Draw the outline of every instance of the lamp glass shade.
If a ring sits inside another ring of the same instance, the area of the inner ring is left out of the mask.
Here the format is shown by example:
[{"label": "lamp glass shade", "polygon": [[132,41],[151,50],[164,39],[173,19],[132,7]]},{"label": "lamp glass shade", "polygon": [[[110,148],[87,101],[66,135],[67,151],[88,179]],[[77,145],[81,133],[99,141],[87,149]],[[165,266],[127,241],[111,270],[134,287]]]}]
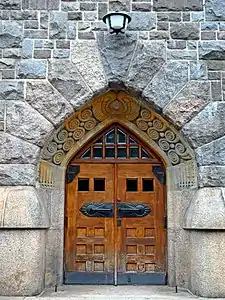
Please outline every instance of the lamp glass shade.
[{"label": "lamp glass shade", "polygon": [[124,13],[109,13],[103,17],[103,21],[107,24],[107,27],[110,33],[114,33],[118,34],[119,32],[124,33],[126,29],[128,24],[131,20],[131,17],[128,15]]},{"label": "lamp glass shade", "polygon": [[114,29],[120,30],[121,29],[124,27],[124,17],[121,15],[111,15],[110,19],[111,23],[111,28]]}]

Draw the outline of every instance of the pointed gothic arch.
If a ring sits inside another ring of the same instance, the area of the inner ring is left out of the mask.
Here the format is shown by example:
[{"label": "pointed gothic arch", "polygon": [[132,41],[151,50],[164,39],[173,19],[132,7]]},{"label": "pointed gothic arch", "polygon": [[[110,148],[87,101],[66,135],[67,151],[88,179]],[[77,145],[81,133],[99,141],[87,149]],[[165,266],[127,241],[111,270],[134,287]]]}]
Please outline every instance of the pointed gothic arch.
[{"label": "pointed gothic arch", "polygon": [[145,144],[159,155],[167,168],[167,172],[170,172],[169,180],[169,184],[175,187],[187,187],[196,186],[197,182],[195,157],[194,153],[176,128],[173,126],[161,116],[150,108],[144,103],[140,99],[132,97],[124,91],[118,90],[110,90],[102,96],[95,98],[63,123],[51,137],[43,149],[41,155],[39,178],[41,186],[48,186],[57,187],[64,175],[65,169],[71,158],[99,132],[103,130],[115,122],[117,122],[139,137]]}]

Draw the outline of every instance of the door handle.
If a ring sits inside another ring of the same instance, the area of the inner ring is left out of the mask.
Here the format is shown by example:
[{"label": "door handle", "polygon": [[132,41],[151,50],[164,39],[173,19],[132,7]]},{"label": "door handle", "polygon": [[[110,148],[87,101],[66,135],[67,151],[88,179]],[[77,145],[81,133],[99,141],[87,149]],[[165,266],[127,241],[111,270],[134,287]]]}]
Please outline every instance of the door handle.
[{"label": "door handle", "polygon": [[122,203],[118,203],[118,216],[119,218],[130,217],[143,217],[148,215],[149,213],[150,215],[151,210],[147,205],[140,203],[134,203],[120,202]]},{"label": "door handle", "polygon": [[113,217],[114,213],[113,207],[113,203],[88,203],[81,207],[80,210],[85,216],[92,217]]}]

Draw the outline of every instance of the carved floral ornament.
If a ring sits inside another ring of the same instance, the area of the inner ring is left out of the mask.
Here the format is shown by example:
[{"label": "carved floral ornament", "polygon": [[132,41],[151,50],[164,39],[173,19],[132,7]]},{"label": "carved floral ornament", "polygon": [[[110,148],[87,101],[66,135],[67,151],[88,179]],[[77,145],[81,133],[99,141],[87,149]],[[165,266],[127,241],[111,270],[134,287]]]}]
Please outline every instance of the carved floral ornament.
[{"label": "carved floral ornament", "polygon": [[176,130],[169,125],[165,120],[153,111],[146,107],[137,100],[131,97],[123,91],[110,91],[102,96],[95,99],[89,104],[82,109],[67,120],[64,123],[54,135],[48,145],[43,150],[42,155],[42,159],[50,162],[56,165],[60,165],[68,153],[75,145],[78,141],[85,137],[85,135],[96,127],[100,123],[108,119],[115,120],[126,120],[132,122],[132,124],[136,126],[139,131],[146,134],[148,138],[152,140],[165,154],[172,165],[176,165],[192,159],[193,157],[189,149],[187,148]]}]

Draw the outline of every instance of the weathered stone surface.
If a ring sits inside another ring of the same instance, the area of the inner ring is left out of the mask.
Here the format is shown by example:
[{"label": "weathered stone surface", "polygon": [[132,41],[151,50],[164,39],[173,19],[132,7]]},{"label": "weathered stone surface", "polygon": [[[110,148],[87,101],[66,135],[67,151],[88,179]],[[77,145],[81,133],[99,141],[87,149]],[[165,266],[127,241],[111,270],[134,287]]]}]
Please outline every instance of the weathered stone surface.
[{"label": "weathered stone surface", "polygon": [[190,232],[182,229],[171,229],[167,229],[168,246],[168,282],[170,286],[174,286],[178,285],[179,287],[188,288],[188,282],[190,271],[190,257],[189,253],[190,243]]},{"label": "weathered stone surface", "polygon": [[80,3],[78,2],[72,2],[68,1],[64,2],[64,0],[61,4],[61,10],[64,11],[68,12],[69,11],[75,11],[79,10],[79,7]]},{"label": "weathered stone surface", "polygon": [[63,202],[62,201],[65,197],[65,193],[64,189],[54,189],[54,191],[52,191],[51,200],[51,228],[58,229],[63,229],[64,225],[64,217],[65,207]]},{"label": "weathered stone surface", "polygon": [[201,112],[188,123],[183,126],[182,132],[189,140],[194,147],[196,148],[211,142],[216,139],[221,137],[224,135],[225,127],[225,103],[221,102],[212,102],[207,105]]},{"label": "weathered stone surface", "polygon": [[210,41],[208,42],[199,42],[199,57],[200,59],[209,60],[225,60],[225,41]]},{"label": "weathered stone surface", "polygon": [[190,260],[191,258],[190,269],[191,271],[189,280],[190,282],[189,289],[195,294],[199,296],[206,297],[216,297],[220,298],[224,297],[225,293],[224,277],[225,261],[224,259],[225,255],[225,245],[224,232],[214,231],[199,231],[195,230],[190,232]]},{"label": "weathered stone surface", "polygon": [[25,39],[24,39],[22,43],[22,57],[27,59],[28,58],[32,58],[33,52],[33,40]]},{"label": "weathered stone surface", "polygon": [[140,41],[135,51],[133,58],[126,81],[126,85],[130,87],[134,88],[138,90],[143,90],[153,77],[166,61],[166,46],[165,42],[145,41]]},{"label": "weathered stone surface", "polygon": [[0,59],[0,69],[3,70],[10,69],[14,69],[15,67],[15,59],[9,59],[3,58],[5,59]]},{"label": "weathered stone surface", "polygon": [[0,164],[8,163],[17,164],[36,164],[38,160],[38,156],[39,154],[40,148],[23,140],[20,139],[6,133],[0,132],[0,143],[1,147],[0,158]]},{"label": "weathered stone surface", "polygon": [[207,67],[205,63],[203,62],[195,61],[191,61],[190,64],[190,79],[193,80],[203,80],[207,79]]},{"label": "weathered stone surface", "polygon": [[187,22],[189,23],[171,23],[170,26],[170,32],[171,36],[173,39],[188,40],[198,40],[200,37],[200,28],[198,23],[193,23]]},{"label": "weathered stone surface", "polygon": [[46,77],[46,73],[47,67],[46,61],[42,60],[26,59],[28,60],[23,60],[19,61],[16,67],[17,74],[17,78],[30,79],[42,79]]},{"label": "weathered stone surface", "polygon": [[71,48],[72,54],[72,61],[76,66],[78,70],[83,77],[85,81],[89,86],[93,92],[99,92],[107,88],[108,81],[105,76],[104,71],[99,55],[99,53],[96,41],[88,40],[90,41],[79,41],[75,42]]},{"label": "weathered stone surface", "polygon": [[205,62],[207,66],[209,71],[225,71],[225,60],[207,60],[203,61]]},{"label": "weathered stone surface", "polygon": [[188,80],[188,62],[182,62],[176,61],[178,62],[170,62],[161,68],[158,73],[154,76],[152,80],[144,90],[143,93],[143,97],[149,102],[154,103],[157,107],[162,108],[185,86]]},{"label": "weathered stone surface", "polygon": [[196,149],[196,158],[199,165],[201,166],[218,165],[225,166],[225,137],[224,137],[217,139],[210,143]]},{"label": "weathered stone surface", "polygon": [[128,30],[141,31],[149,31],[156,28],[156,15],[155,13],[143,12],[131,12],[130,15],[132,19],[130,23],[128,25]]},{"label": "weathered stone surface", "polygon": [[32,82],[28,82],[26,92],[26,101],[35,109],[55,126],[58,125],[70,115],[72,114],[74,110],[67,100],[56,90],[47,82],[39,81]]},{"label": "weathered stone surface", "polygon": [[63,252],[63,248],[62,246],[64,242],[63,238],[64,234],[63,232],[64,232],[63,228],[59,229],[54,229],[50,228],[47,232],[46,254],[46,264],[45,279],[45,283],[47,287],[51,287],[55,285],[56,283],[60,285],[62,284],[63,280],[62,276],[63,272],[63,263],[64,257]]},{"label": "weathered stone surface", "polygon": [[23,185],[35,185],[36,179],[36,166],[29,164],[0,164],[0,186]]},{"label": "weathered stone surface", "polygon": [[212,165],[210,166],[203,166],[199,167],[199,186],[202,187],[217,187],[221,186],[224,187],[225,185],[225,166],[218,166]]},{"label": "weathered stone surface", "polygon": [[21,57],[21,49],[17,48],[5,48],[7,49],[3,49],[3,57],[5,58],[20,59]]},{"label": "weathered stone surface", "polygon": [[1,242],[0,253],[0,273],[1,271],[0,285],[1,295],[10,296],[29,296],[36,295],[42,292],[44,285],[45,255],[45,230],[0,230],[0,237]]},{"label": "weathered stone surface", "polygon": [[0,21],[0,48],[9,48],[18,47],[21,45],[23,34],[23,29],[21,24],[15,21],[10,21],[6,20],[8,21]]},{"label": "weathered stone surface", "polygon": [[149,32],[149,39],[152,40],[168,40],[170,39],[169,32],[167,31],[153,31]]},{"label": "weathered stone surface", "polygon": [[92,97],[92,93],[89,89],[81,76],[77,70],[76,66],[68,60],[62,60],[58,61],[56,60],[52,60],[49,65],[49,75],[48,77],[50,82],[61,94],[65,98],[70,102],[72,106],[76,109],[85,104],[86,101]]},{"label": "weathered stone surface", "polygon": [[[225,165],[225,153],[224,155],[225,147],[225,142],[224,138],[222,138],[205,145],[204,145],[200,147],[195,150],[196,154],[196,159],[199,166],[216,165],[214,164],[221,165]],[[218,150],[216,150],[215,141],[218,145]],[[217,156],[215,156],[215,153],[217,153]],[[218,156],[219,162],[217,159]],[[221,143],[219,142],[221,139]]]},{"label": "weathered stone surface", "polygon": [[153,2],[153,6],[155,10],[159,10],[168,11],[168,10],[175,11],[188,11],[203,10],[203,0],[178,0],[180,1],[174,0],[154,0]]},{"label": "weathered stone surface", "polygon": [[70,50],[64,49],[56,49],[58,50],[54,50],[53,53],[53,58],[62,59],[69,58],[70,56]]},{"label": "weathered stone surface", "polygon": [[48,7],[48,10],[58,10],[60,6],[60,0],[48,0],[47,5],[48,5],[47,9]]},{"label": "weathered stone surface", "polygon": [[21,1],[19,0],[1,0],[0,6],[0,10],[20,10],[21,8]]},{"label": "weathered stone surface", "polygon": [[170,40],[168,41],[167,42],[167,48],[170,49],[177,49],[184,50],[187,46],[187,41],[175,40]]},{"label": "weathered stone surface", "polygon": [[[189,206],[195,195],[196,191],[196,189],[188,189],[184,190],[168,190],[167,195],[167,228],[170,229],[183,229],[183,223],[185,214]],[[167,173],[168,176],[171,176],[171,174]]]},{"label": "weathered stone surface", "polygon": [[197,51],[193,50],[167,50],[167,60],[197,60]]},{"label": "weathered stone surface", "polygon": [[224,5],[223,1],[219,0],[206,0],[205,4],[206,10],[206,20],[215,21],[225,21],[225,14]]},{"label": "weathered stone surface", "polygon": [[128,0],[109,0],[109,11],[119,12],[120,11],[125,11],[129,12],[130,10],[130,2],[132,1]]},{"label": "weathered stone surface", "polygon": [[24,84],[23,82],[13,81],[0,81],[0,100],[23,100],[24,98]]},{"label": "weathered stone surface", "polygon": [[51,57],[51,55],[52,51],[47,49],[37,49],[39,50],[34,50],[34,58],[41,59],[50,59]]},{"label": "weathered stone surface", "polygon": [[140,11],[145,12],[149,11],[150,12],[152,10],[152,6],[151,2],[145,3],[142,2],[138,3],[133,2],[132,5],[132,11]]},{"label": "weathered stone surface", "polygon": [[198,112],[202,110],[210,101],[210,82],[206,81],[193,81],[188,83],[182,91],[163,109],[163,113],[173,121],[173,123],[180,127],[181,127],[191,119],[198,114]]},{"label": "weathered stone surface", "polygon": [[186,229],[203,230],[207,229],[214,230],[218,230],[225,229],[225,211],[224,196],[225,190],[222,188],[203,188],[198,190],[190,203],[185,215],[184,220],[184,228]]},{"label": "weathered stone surface", "polygon": [[221,81],[212,81],[211,84],[211,88],[212,100],[215,101],[219,101],[223,100],[222,91]]},{"label": "weathered stone surface", "polygon": [[9,101],[7,104],[7,114],[6,131],[14,135],[15,136],[20,137],[25,140],[40,146],[44,145],[44,140],[47,135],[53,130],[52,124],[48,121],[34,109],[28,104],[23,102],[17,101]]},{"label": "weathered stone surface", "polygon": [[107,33],[102,32],[97,35],[98,46],[105,71],[109,81],[117,82],[124,81],[126,75],[137,43],[137,33],[125,33],[125,35],[110,35]]},{"label": "weathered stone surface", "polygon": [[45,207],[41,199],[38,195],[34,187],[20,186],[16,187],[0,187],[0,203],[4,203],[4,209],[2,219],[3,221],[0,225],[0,227],[7,228],[24,228],[28,229],[33,228],[49,228],[49,218]]},{"label": "weathered stone surface", "polygon": [[48,39],[48,31],[46,30],[41,29],[39,30],[25,29],[24,32],[24,36],[25,38],[36,39]]},{"label": "weathered stone surface", "polygon": [[66,12],[52,12],[50,18],[50,38],[59,39],[64,39],[66,38],[67,24],[67,17],[68,17]]}]

